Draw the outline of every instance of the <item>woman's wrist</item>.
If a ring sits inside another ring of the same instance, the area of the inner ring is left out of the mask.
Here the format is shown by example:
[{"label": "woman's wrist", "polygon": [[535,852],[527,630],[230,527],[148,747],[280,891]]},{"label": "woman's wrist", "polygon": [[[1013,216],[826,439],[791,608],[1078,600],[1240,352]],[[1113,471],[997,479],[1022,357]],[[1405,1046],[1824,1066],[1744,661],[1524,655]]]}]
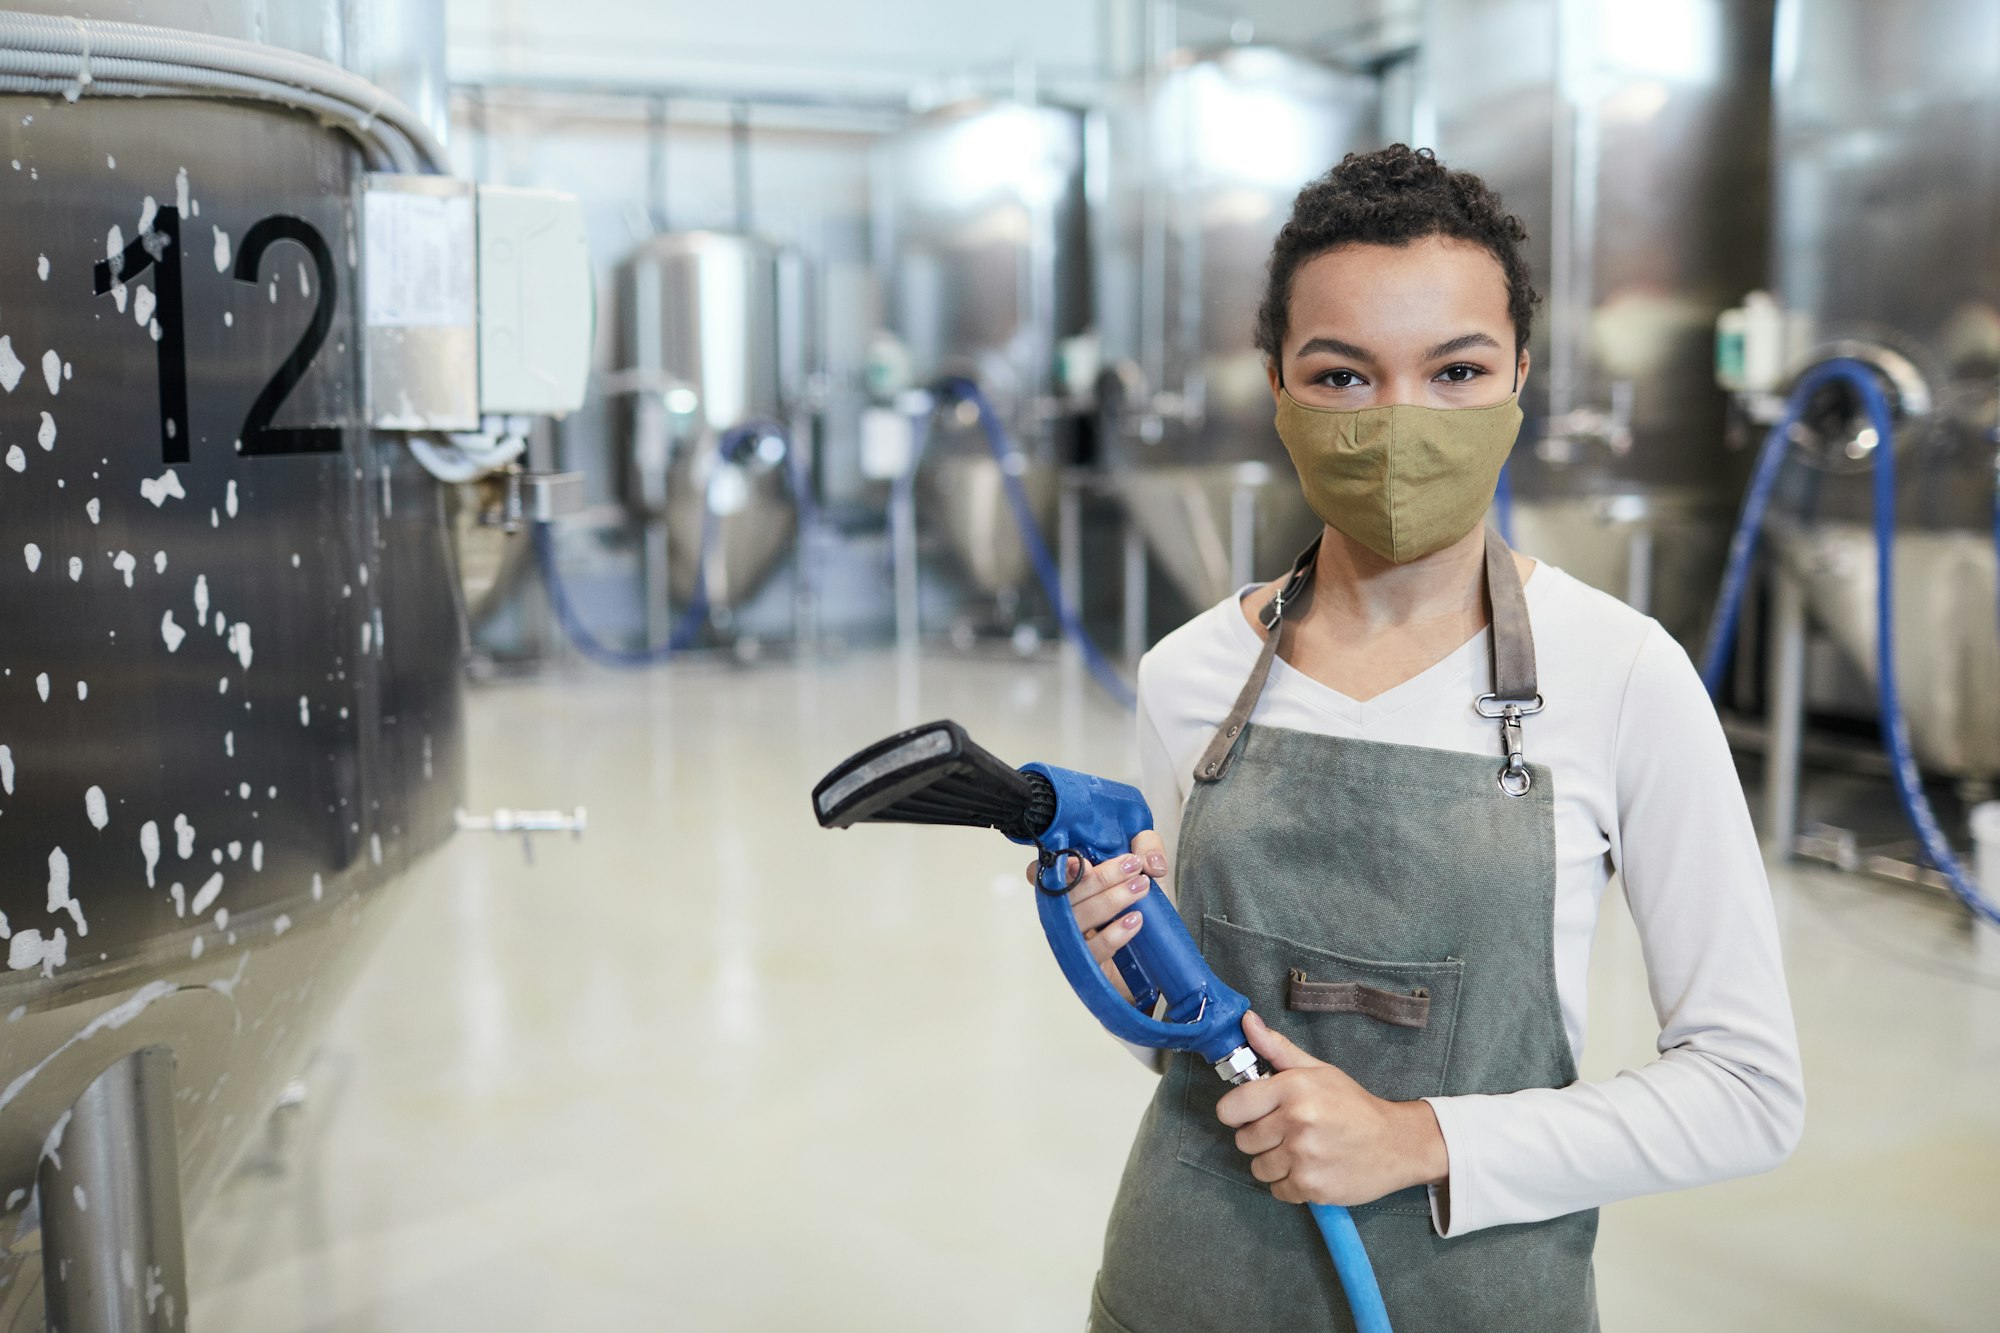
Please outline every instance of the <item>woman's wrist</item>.
[{"label": "woman's wrist", "polygon": [[1434,1111],[1426,1100],[1393,1103],[1401,1156],[1406,1164],[1405,1174],[1409,1184],[1432,1186],[1446,1183],[1449,1176],[1449,1156],[1446,1142]]}]

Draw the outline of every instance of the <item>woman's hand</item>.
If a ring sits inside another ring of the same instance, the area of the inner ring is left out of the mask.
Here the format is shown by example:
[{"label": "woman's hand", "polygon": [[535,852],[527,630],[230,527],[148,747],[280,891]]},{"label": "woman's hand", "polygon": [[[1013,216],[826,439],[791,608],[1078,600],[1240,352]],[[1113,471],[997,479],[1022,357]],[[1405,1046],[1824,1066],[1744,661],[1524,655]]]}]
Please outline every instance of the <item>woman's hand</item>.
[{"label": "woman's hand", "polygon": [[[1113,955],[1131,941],[1141,927],[1141,918],[1132,909],[1149,889],[1148,880],[1166,876],[1168,869],[1162,841],[1156,833],[1148,829],[1133,838],[1129,855],[1095,865],[1083,866],[1079,857],[1070,857],[1070,873],[1082,872],[1067,897],[1092,954],[1121,995],[1131,1001],[1130,991],[1111,959]],[[1038,862],[1030,862],[1026,873],[1031,884],[1038,882]]]},{"label": "woman's hand", "polygon": [[1375,1097],[1337,1067],[1312,1057],[1250,1012],[1242,1023],[1252,1048],[1277,1071],[1274,1077],[1242,1084],[1222,1097],[1216,1110],[1221,1123],[1236,1129],[1235,1146],[1252,1157],[1251,1174],[1272,1187],[1272,1195],[1283,1202],[1358,1205],[1412,1185],[1442,1183],[1448,1175],[1447,1148],[1433,1112],[1426,1102],[1392,1102]]}]

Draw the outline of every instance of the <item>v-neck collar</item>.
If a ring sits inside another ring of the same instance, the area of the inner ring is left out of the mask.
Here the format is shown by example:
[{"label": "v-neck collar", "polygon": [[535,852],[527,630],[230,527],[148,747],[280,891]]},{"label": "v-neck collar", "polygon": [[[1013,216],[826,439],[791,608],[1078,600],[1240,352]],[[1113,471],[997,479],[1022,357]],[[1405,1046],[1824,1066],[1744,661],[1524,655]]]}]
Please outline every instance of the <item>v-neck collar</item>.
[{"label": "v-neck collar", "polygon": [[[1274,658],[1269,684],[1285,691],[1290,697],[1358,729],[1369,727],[1415,704],[1430,699],[1448,687],[1463,687],[1476,672],[1489,670],[1492,630],[1490,623],[1470,639],[1412,677],[1362,702],[1294,668],[1280,656]],[[1242,599],[1262,585],[1252,585],[1238,591],[1230,608],[1233,634],[1254,657],[1264,642],[1243,616]],[[1538,600],[1546,562],[1538,560],[1523,583],[1523,591],[1531,602]]]}]

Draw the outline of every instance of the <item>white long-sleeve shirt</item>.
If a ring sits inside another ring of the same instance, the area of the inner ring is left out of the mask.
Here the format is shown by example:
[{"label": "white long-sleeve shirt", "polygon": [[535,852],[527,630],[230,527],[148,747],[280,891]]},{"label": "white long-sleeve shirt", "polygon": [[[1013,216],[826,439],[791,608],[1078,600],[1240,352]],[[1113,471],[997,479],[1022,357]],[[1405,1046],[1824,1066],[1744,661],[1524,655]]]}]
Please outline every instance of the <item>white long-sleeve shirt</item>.
[{"label": "white long-sleeve shirt", "polygon": [[[1550,565],[1538,564],[1525,584],[1545,711],[1524,722],[1526,756],[1552,769],[1557,870],[1553,922],[1555,972],[1565,1032],[1580,1062],[1585,1033],[1587,972],[1602,892],[1618,872],[1640,937],[1660,1033],[1657,1060],[1606,1081],[1501,1094],[1430,1098],[1449,1153],[1449,1207],[1432,1192],[1438,1232],[1453,1237],[1496,1225],[1536,1221],[1626,1198],[1767,1170],[1786,1158],[1801,1133],[1804,1100],[1797,1043],[1766,874],[1739,780],[1716,715],[1687,654],[1656,622]],[[1173,863],[1193,769],[1254,665],[1262,642],[1233,596],[1169,635],[1140,662],[1138,719],[1141,783]],[[1355,701],[1277,660],[1251,720],[1260,725],[1499,757],[1498,724],[1475,714],[1471,700],[1490,686],[1490,632],[1484,632],[1423,673],[1365,702]]]}]

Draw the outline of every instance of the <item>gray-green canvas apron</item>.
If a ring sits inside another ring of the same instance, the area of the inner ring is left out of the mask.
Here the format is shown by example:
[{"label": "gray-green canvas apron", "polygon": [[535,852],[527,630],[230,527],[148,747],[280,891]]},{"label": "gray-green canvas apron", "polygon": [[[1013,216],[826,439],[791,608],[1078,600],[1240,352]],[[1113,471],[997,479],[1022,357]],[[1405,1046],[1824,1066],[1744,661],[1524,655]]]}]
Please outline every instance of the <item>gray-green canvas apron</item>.
[{"label": "gray-green canvas apron", "polygon": [[[1214,970],[1270,1024],[1313,1055],[1338,1065],[1375,1095],[1394,1100],[1566,1086],[1577,1076],[1560,1013],[1553,963],[1554,834],[1551,773],[1522,759],[1521,718],[1538,709],[1532,640],[1518,572],[1505,545],[1489,530],[1485,564],[1494,653],[1493,692],[1463,703],[1498,722],[1506,758],[1341,738],[1249,723],[1285,628],[1309,595],[1317,541],[1263,616],[1269,632],[1256,668],[1198,767],[1184,816],[1176,867],[1179,908]],[[1090,1325],[1092,1333],[1237,1333],[1353,1329],[1332,1265],[1308,1209],[1275,1201],[1214,1111],[1227,1086],[1198,1056],[1175,1053],[1140,1127],[1110,1219]],[[1583,1333],[1596,1327],[1592,1258],[1596,1211],[1440,1239],[1433,1230],[1426,1189],[1416,1186],[1352,1210],[1398,1333]]]}]

